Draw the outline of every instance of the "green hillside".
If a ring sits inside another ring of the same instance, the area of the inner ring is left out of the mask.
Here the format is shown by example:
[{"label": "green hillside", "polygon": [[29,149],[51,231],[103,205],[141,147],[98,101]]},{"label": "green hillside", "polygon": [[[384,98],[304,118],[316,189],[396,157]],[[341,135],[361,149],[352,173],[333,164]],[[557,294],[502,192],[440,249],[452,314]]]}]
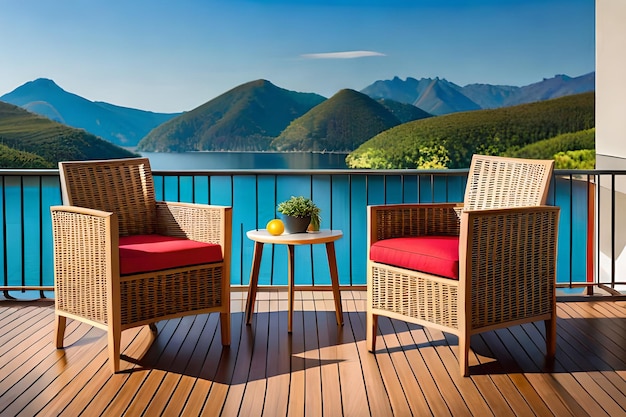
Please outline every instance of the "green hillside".
[{"label": "green hillside", "polygon": [[326,99],[316,94],[296,92],[282,89],[265,80],[257,80],[239,86],[189,112],[175,118],[157,127],[141,140],[137,149],[141,151],[177,152],[192,151],[216,151],[233,150],[246,151],[267,150],[272,140],[294,119],[305,113]]},{"label": "green hillside", "polygon": [[68,127],[28,112],[16,106],[0,101],[0,146],[0,168],[55,168],[59,161],[70,160],[105,159],[131,157],[136,155],[82,130]]},{"label": "green hillside", "polygon": [[403,103],[394,100],[381,98],[376,100],[377,102],[381,104],[390,111],[393,115],[397,117],[401,123],[406,123],[412,121],[426,118],[433,117],[433,115],[411,104]]},{"label": "green hillside", "polygon": [[401,168],[468,168],[473,153],[501,155],[518,151],[530,144],[566,133],[576,132],[593,128],[595,124],[595,94],[591,92],[528,104],[491,110],[482,110],[444,115],[403,124],[381,133],[363,144],[346,158],[349,167],[358,168],[392,169]]},{"label": "green hillside", "polygon": [[520,158],[545,159],[550,159],[560,152],[591,149],[595,149],[595,128],[592,128],[572,133],[564,133],[548,139],[538,141],[525,146],[519,149],[512,149],[505,155]]},{"label": "green hillside", "polygon": [[280,151],[351,151],[367,140],[381,132],[399,124],[400,120],[381,104],[362,93],[348,89],[344,89],[291,123],[272,143],[272,147]]},{"label": "green hillside", "polygon": [[32,153],[17,150],[9,147],[3,144],[0,144],[0,167],[12,169],[44,169],[57,168],[53,163],[46,160],[40,156]]}]

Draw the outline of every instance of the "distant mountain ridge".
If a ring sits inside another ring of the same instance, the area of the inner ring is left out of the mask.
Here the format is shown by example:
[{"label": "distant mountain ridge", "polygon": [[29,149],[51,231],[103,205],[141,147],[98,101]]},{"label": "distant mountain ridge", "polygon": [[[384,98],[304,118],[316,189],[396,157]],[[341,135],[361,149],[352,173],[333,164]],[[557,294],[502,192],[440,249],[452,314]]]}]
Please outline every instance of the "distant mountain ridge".
[{"label": "distant mountain ridge", "polygon": [[470,84],[463,87],[443,79],[437,78],[423,78],[419,80],[409,77],[405,81],[396,76],[391,80],[379,80],[361,90],[361,92],[377,99],[382,98],[412,104],[434,115],[442,115],[456,112],[505,107],[551,99],[595,90],[595,71],[578,77],[571,77],[561,74],[549,79],[521,87],[484,84]]},{"label": "distant mountain ridge", "polygon": [[[429,117],[455,113],[512,106],[595,90],[595,72],[578,77],[559,75],[524,87],[472,84],[462,87],[444,79],[436,78],[379,80],[359,92],[345,88],[329,99],[317,94],[291,91],[279,87],[266,80],[255,80],[238,86],[188,112],[167,114],[150,112],[122,107],[102,102],[93,102],[63,90],[51,80],[41,79],[26,83],[0,99],[20,106],[30,111],[67,125],[81,128],[110,142],[125,147],[136,147],[140,151],[174,152],[193,151],[231,151],[302,150],[350,151],[365,139],[361,135],[379,132],[381,128]],[[398,120],[391,122],[380,104]]]},{"label": "distant mountain ridge", "polygon": [[27,110],[63,124],[76,128],[81,128],[114,144],[126,147],[133,147],[153,128],[176,116],[181,113],[157,113],[117,106],[102,102],[93,102],[72,93],[65,91],[50,79],[41,78],[27,83],[0,97],[1,101],[19,106]]}]

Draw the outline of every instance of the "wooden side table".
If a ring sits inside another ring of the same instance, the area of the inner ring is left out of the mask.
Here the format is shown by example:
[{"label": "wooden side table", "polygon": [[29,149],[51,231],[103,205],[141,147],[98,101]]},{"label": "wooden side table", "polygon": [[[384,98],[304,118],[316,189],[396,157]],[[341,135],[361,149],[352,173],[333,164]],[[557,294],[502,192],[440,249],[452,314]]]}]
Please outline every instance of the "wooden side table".
[{"label": "wooden side table", "polygon": [[295,268],[294,255],[294,245],[300,245],[325,244],[327,255],[336,313],[336,318],[338,325],[343,325],[343,318],[335,251],[334,242],[342,237],[343,233],[339,230],[323,230],[313,233],[284,234],[276,236],[272,235],[265,229],[247,231],[247,237],[255,242],[248,294],[246,304],[246,323],[250,325],[258,287],[258,278],[264,243],[287,245],[288,251],[288,332],[292,332],[292,325],[294,294],[295,287],[294,282],[294,272]]}]

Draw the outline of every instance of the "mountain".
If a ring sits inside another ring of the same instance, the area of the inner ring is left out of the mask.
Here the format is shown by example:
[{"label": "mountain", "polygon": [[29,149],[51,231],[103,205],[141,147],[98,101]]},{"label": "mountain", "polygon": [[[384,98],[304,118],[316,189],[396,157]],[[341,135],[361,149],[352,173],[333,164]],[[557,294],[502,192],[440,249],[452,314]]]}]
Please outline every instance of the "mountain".
[{"label": "mountain", "polygon": [[429,117],[433,117],[433,115],[413,105],[399,102],[394,100],[384,99],[375,100],[389,110],[392,114],[398,118],[401,123],[405,123],[411,121],[425,118]]},{"label": "mountain", "polygon": [[[94,102],[65,91],[50,79],[38,79],[27,83],[4,95],[0,99],[67,125],[83,129],[112,143],[126,147],[138,146],[140,151],[197,151],[222,150],[251,151],[272,149],[273,144],[284,149],[298,149],[301,145],[308,149],[350,149],[351,143],[359,143],[364,138],[342,139],[334,146],[325,135],[342,135],[337,132],[303,130],[309,137],[296,138],[295,127],[286,132],[280,140],[274,140],[294,121],[327,99],[314,93],[301,93],[280,88],[265,80],[257,80],[240,85],[186,113],[157,113],[117,106],[102,102]],[[496,109],[595,90],[595,72],[578,77],[561,75],[522,87],[482,84],[470,84],[463,87],[441,78],[403,79],[379,80],[360,91],[387,109],[402,123],[433,116],[484,109]],[[336,115],[334,122],[349,122],[344,115]],[[329,120],[328,111],[322,108],[322,115],[315,115]],[[374,126],[364,126],[358,131],[359,135]],[[321,121],[317,120],[312,127],[319,129]],[[334,104],[332,108],[340,111],[342,106]],[[378,119],[374,118],[366,122],[379,123]],[[379,125],[373,131],[383,127]]]},{"label": "mountain", "polygon": [[137,155],[82,130],[69,127],[27,111],[17,106],[8,103],[0,102],[0,168],[56,168],[59,161],[120,158],[132,157]]},{"label": "mountain", "polygon": [[481,108],[479,105],[460,92],[461,87],[444,79],[434,78],[436,79],[424,78],[418,80],[410,77],[403,81],[399,77],[395,77],[391,80],[380,80],[365,88],[361,92],[375,99],[389,99],[413,105],[433,115],[439,115],[462,111],[477,110]]},{"label": "mountain", "polygon": [[519,91],[504,102],[503,106],[509,106],[539,101],[593,91],[595,91],[595,71],[588,74],[573,78],[566,75],[556,75],[555,77],[522,87],[520,87]]},{"label": "mountain", "polygon": [[405,80],[395,77],[391,80],[379,80],[360,91],[376,99],[383,98],[390,99],[414,105],[434,115],[442,115],[462,111],[498,108],[539,101],[587,92],[595,90],[595,72],[576,77],[570,77],[566,75],[560,75],[523,87],[483,84],[470,84],[462,87],[443,79],[423,78],[419,80],[410,77]]},{"label": "mountain", "polygon": [[243,150],[248,151],[267,150],[272,140],[295,119],[299,117],[326,99],[318,94],[295,92],[280,88],[265,80],[256,80],[239,86],[198,107],[163,124],[151,131],[138,145],[138,150],[143,151],[162,152]]},{"label": "mountain", "polygon": [[[413,121],[392,128],[381,133],[364,143],[347,157],[347,165],[352,168],[394,169],[431,168],[468,168],[472,154],[477,153],[493,155],[511,155],[530,144],[568,133],[578,132],[593,128],[595,124],[595,93],[589,92],[542,101],[507,107],[455,113]],[[574,148],[569,148],[561,143],[570,139],[569,135],[558,139],[559,152],[581,148],[580,144],[576,144]]]},{"label": "mountain", "polygon": [[0,101],[7,102],[71,127],[80,128],[120,146],[130,147],[135,146],[151,129],[180,114],[157,113],[117,106],[101,102],[93,102],[64,90],[53,81],[48,79],[41,78],[27,83],[0,97]]},{"label": "mountain", "polygon": [[507,101],[519,91],[520,87],[484,84],[470,84],[463,87],[459,87],[459,92],[467,97],[475,103],[479,105],[481,109],[492,109],[506,106]]},{"label": "mountain", "polygon": [[272,143],[272,147],[280,151],[350,151],[355,149],[362,143],[379,133],[401,123],[399,119],[383,105],[364,94],[350,89],[343,89],[329,99],[318,105],[302,116],[292,122]]}]

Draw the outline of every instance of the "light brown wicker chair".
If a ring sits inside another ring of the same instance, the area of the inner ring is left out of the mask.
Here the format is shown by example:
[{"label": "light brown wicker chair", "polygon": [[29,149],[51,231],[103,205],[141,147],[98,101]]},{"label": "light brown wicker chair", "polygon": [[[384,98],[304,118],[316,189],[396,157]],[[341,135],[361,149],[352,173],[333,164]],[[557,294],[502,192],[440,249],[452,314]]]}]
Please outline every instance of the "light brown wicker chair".
[{"label": "light brown wicker chair", "polygon": [[[469,375],[468,360],[471,336],[481,332],[541,320],[545,321],[547,359],[553,359],[556,348],[556,254],[559,208],[545,205],[554,162],[474,155],[472,160],[463,203],[386,205],[368,207],[368,265],[367,348],[375,352],[378,316],[384,316],[438,329],[458,336],[460,373],[465,376]],[[448,258],[443,262],[427,248],[417,256],[404,254],[404,259],[397,262],[382,262],[402,258],[393,250],[420,251],[409,246],[429,238],[425,246],[439,246],[435,239],[448,242]],[[414,270],[416,262],[428,272]],[[404,242],[397,238],[411,237]]]},{"label": "light brown wicker chair", "polygon": [[[111,160],[68,162],[59,163],[62,192],[64,205],[51,207],[54,253],[56,332],[56,347],[62,348],[67,317],[107,330],[109,358],[114,373],[120,370],[120,342],[122,330],[147,324],[156,332],[155,321],[190,315],[213,312],[220,312],[222,345],[230,345],[230,279],[231,207],[156,201],[152,174],[147,157]],[[167,241],[174,245],[193,245],[170,257],[171,247],[162,252],[152,247],[145,259],[145,246],[132,246],[134,239],[145,245],[144,239]],[[130,246],[119,241],[130,241]]]}]

